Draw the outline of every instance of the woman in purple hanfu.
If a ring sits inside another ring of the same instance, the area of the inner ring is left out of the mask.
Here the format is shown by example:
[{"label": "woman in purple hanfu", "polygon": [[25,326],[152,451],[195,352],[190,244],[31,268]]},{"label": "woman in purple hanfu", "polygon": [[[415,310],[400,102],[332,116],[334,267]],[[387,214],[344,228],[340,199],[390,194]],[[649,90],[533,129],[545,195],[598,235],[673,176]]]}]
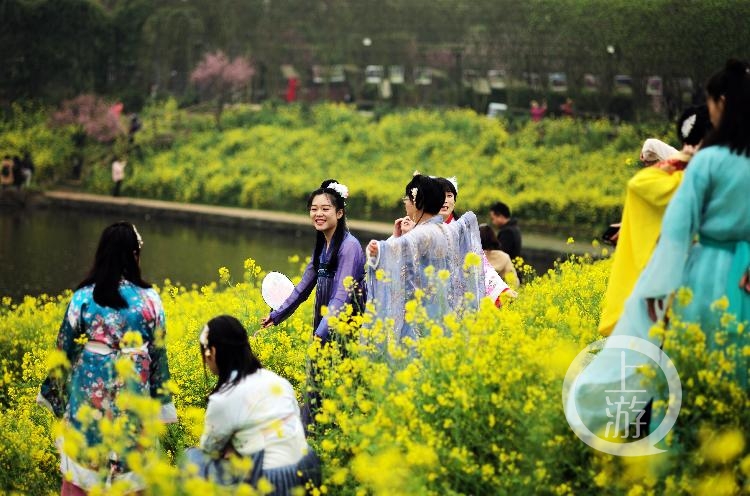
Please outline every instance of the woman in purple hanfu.
[{"label": "woman in purple hanfu", "polygon": [[[315,287],[315,304],[313,320],[314,336],[325,344],[335,337],[329,328],[328,317],[337,315],[347,304],[351,304],[354,313],[362,313],[366,299],[364,281],[365,257],[361,244],[348,230],[346,223],[345,201],[348,196],[348,188],[334,180],[327,180],[322,183],[320,188],[311,193],[308,200],[308,206],[312,223],[318,235],[311,259],[305,270],[301,280],[284,303],[262,320],[261,325],[265,327],[278,324],[291,316],[301,303],[307,300]],[[312,423],[319,399],[314,391],[307,391],[303,412],[303,422],[307,425]],[[314,389],[314,369],[309,375],[309,384],[307,389]],[[352,286],[345,286],[344,282],[348,277],[352,282]],[[323,306],[327,307],[327,315],[323,316],[321,310]]]}]

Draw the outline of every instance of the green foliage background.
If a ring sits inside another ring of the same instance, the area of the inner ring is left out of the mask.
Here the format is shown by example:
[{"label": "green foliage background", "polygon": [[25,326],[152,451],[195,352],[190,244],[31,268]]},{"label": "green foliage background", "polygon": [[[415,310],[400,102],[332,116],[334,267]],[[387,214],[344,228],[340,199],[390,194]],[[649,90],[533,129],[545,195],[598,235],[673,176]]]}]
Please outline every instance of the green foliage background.
[{"label": "green foliage background", "polygon": [[[465,110],[411,110],[370,118],[344,105],[233,107],[225,112],[222,131],[215,130],[210,115],[185,112],[173,102],[149,109],[144,116],[144,129],[137,137],[138,148],[131,152],[123,193],[128,195],[180,201],[297,212],[304,212],[308,193],[330,176],[350,187],[349,215],[353,218],[386,221],[402,214],[401,191],[415,170],[431,175],[456,176],[459,184],[458,211],[473,210],[484,216],[490,203],[501,200],[509,204],[527,226],[540,226],[588,234],[619,218],[625,183],[638,168],[637,159],[643,138],[662,135],[666,130],[611,124],[605,121],[544,120],[541,124],[496,121]],[[105,194],[112,188],[108,163],[92,163],[84,183],[89,191]]]}]

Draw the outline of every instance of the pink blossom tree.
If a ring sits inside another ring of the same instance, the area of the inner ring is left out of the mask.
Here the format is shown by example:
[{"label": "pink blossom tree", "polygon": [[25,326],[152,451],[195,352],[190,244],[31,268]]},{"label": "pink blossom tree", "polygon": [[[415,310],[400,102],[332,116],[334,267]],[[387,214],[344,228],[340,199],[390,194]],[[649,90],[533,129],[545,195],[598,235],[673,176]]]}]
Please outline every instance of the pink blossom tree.
[{"label": "pink blossom tree", "polygon": [[61,126],[75,126],[75,131],[72,137],[76,149],[73,159],[73,166],[72,175],[74,179],[80,178],[81,173],[84,162],[84,147],[87,136],[101,143],[113,144],[118,136],[122,135],[125,131],[120,122],[122,107],[120,103],[112,105],[92,94],[82,94],[72,99],[63,101],[59,110],[52,115],[52,123]]},{"label": "pink blossom tree", "polygon": [[248,60],[242,57],[236,57],[231,62],[221,50],[214,53],[207,53],[191,74],[191,80],[201,91],[212,96],[216,102],[216,108],[215,112],[217,127],[219,127],[221,114],[224,105],[228,99],[231,92],[242,88],[248,84],[255,72]]},{"label": "pink blossom tree", "polygon": [[110,105],[102,99],[94,95],[88,94],[83,94],[62,103],[60,110],[53,114],[53,122],[58,125],[75,125],[87,136],[103,143],[110,143],[125,131],[120,123],[119,117],[122,108],[121,104]]}]

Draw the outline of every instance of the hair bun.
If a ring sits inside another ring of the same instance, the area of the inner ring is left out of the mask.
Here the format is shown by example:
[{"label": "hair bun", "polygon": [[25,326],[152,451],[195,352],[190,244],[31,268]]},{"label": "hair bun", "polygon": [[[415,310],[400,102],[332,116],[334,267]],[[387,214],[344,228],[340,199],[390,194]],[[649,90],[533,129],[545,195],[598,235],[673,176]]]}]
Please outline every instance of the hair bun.
[{"label": "hair bun", "polygon": [[677,128],[679,139],[683,144],[694,145],[698,145],[712,128],[708,111],[706,105],[701,105],[687,108],[680,117],[677,122]]},{"label": "hair bun", "polygon": [[321,189],[335,192],[338,196],[345,200],[349,197],[349,191],[347,186],[340,183],[333,179],[329,179],[324,181],[321,185]]},{"label": "hair bun", "polygon": [[328,179],[326,180],[325,180],[321,183],[320,188],[323,189],[328,188],[329,185],[333,183],[337,183],[338,181],[335,179]]}]

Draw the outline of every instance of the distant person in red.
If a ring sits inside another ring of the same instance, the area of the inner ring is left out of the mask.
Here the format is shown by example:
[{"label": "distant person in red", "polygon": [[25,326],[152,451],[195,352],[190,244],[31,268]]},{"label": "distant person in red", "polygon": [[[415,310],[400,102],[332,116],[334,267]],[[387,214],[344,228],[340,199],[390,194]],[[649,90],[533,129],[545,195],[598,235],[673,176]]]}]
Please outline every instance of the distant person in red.
[{"label": "distant person in red", "polygon": [[298,82],[297,78],[289,78],[287,87],[286,96],[286,101],[289,103],[296,101],[296,94],[297,90]]},{"label": "distant person in red", "polygon": [[535,99],[530,102],[530,114],[532,122],[540,122],[545,115],[547,110],[547,105],[546,101],[543,101],[541,106]]},{"label": "distant person in red", "polygon": [[567,117],[573,117],[574,115],[573,104],[573,100],[569,97],[559,106],[562,116]]}]

